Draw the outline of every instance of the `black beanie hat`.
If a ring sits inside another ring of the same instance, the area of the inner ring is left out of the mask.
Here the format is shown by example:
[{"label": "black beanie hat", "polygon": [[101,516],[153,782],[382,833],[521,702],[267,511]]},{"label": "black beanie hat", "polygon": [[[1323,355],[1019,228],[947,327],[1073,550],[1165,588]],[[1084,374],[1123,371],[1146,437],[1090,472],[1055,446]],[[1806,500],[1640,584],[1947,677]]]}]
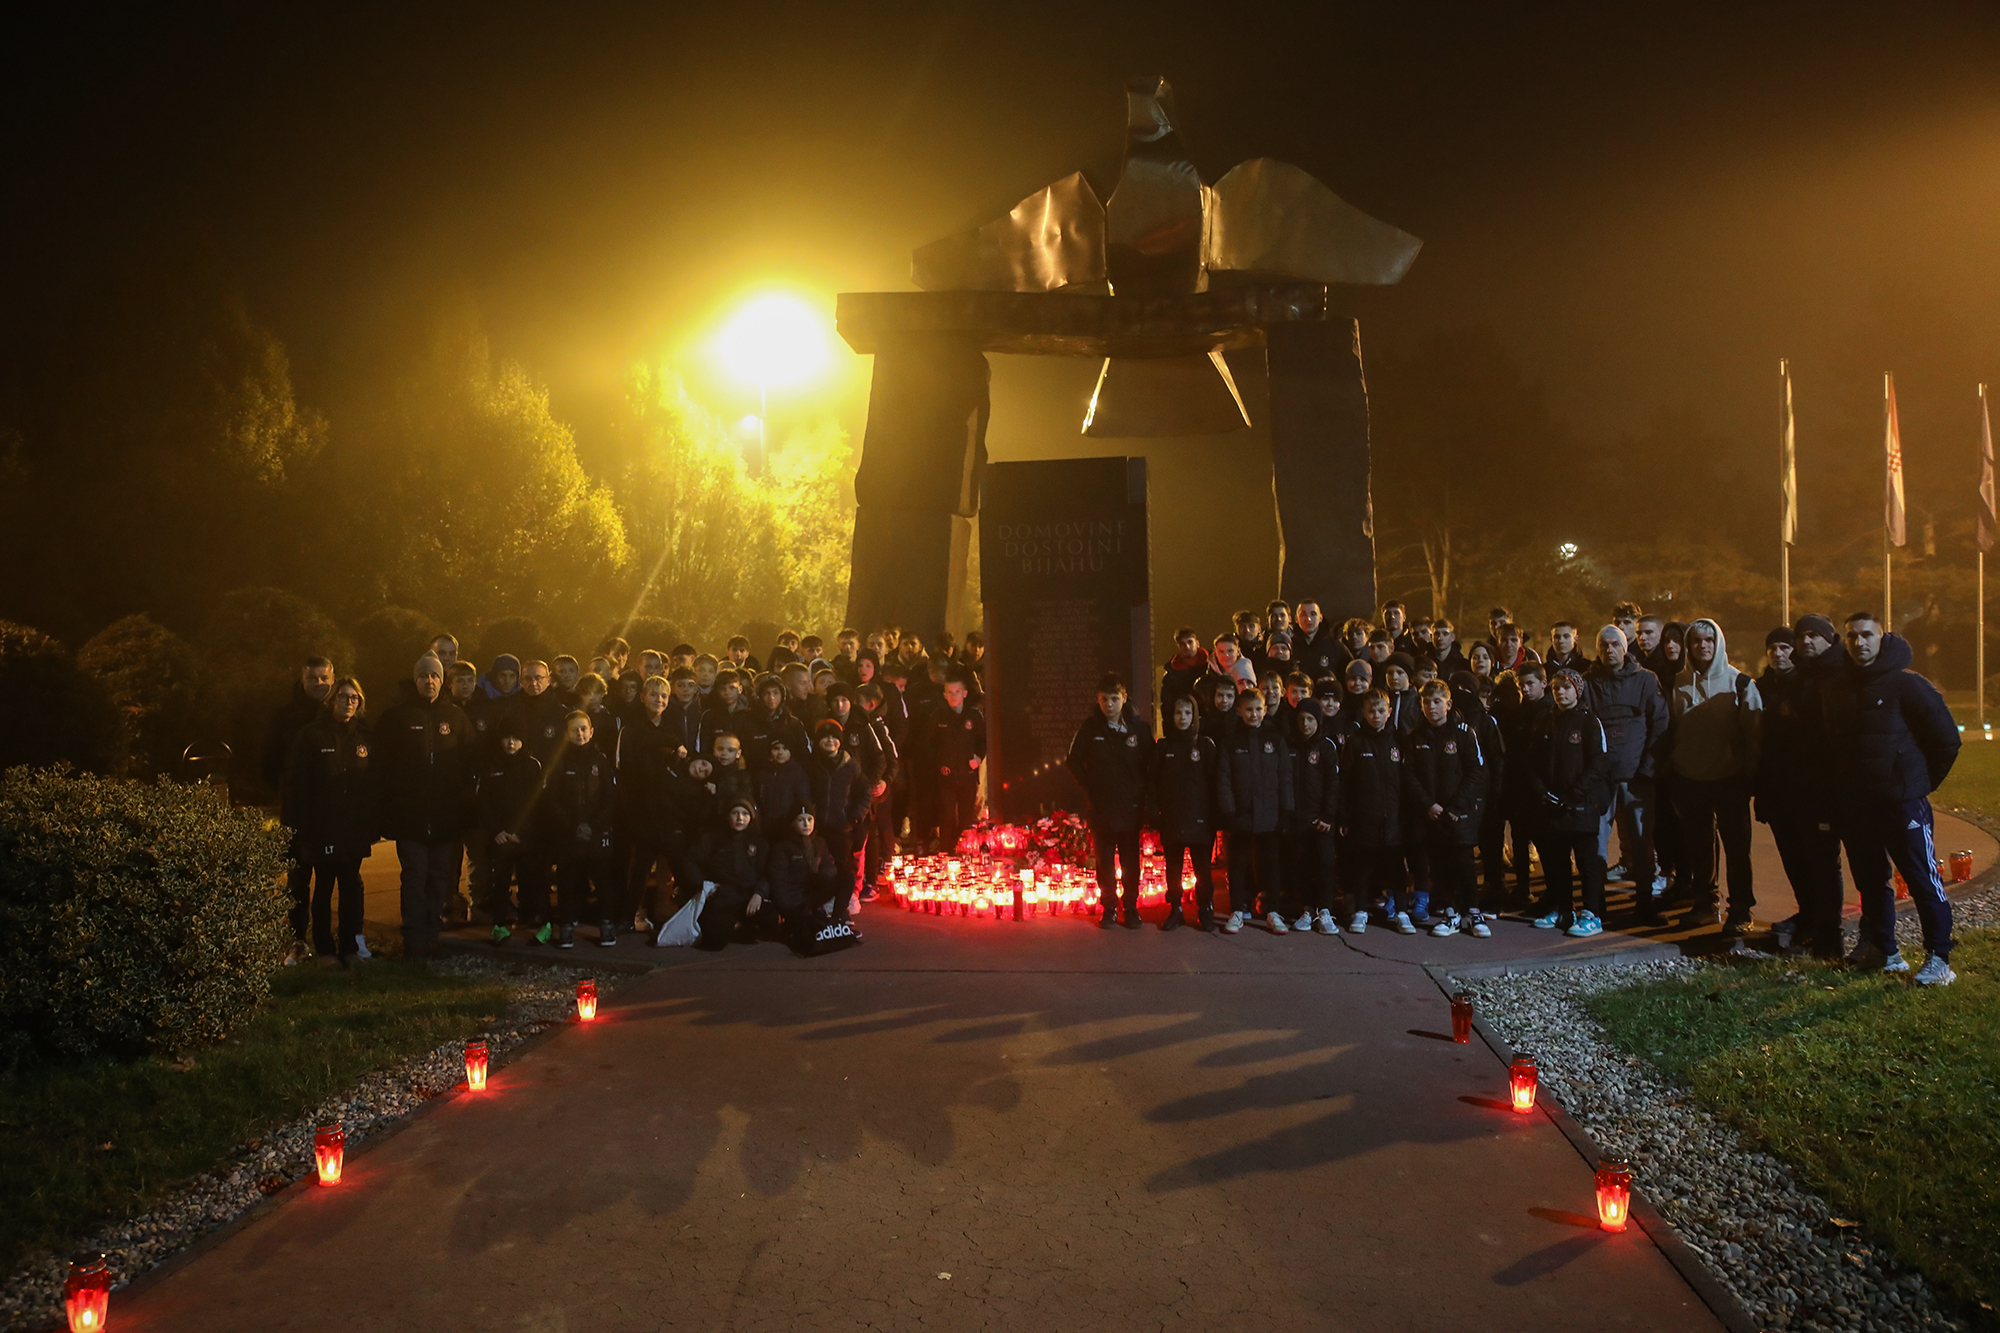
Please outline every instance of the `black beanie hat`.
[{"label": "black beanie hat", "polygon": [[1812,633],[1830,641],[1836,640],[1839,636],[1836,627],[1829,617],[1816,613],[1810,613],[1799,618],[1796,623],[1794,631],[1796,636],[1802,637],[1808,633]]},{"label": "black beanie hat", "polygon": [[1776,645],[1781,644],[1790,646],[1796,644],[1796,636],[1791,629],[1781,626],[1769,631],[1765,637],[1764,643],[1767,648]]}]

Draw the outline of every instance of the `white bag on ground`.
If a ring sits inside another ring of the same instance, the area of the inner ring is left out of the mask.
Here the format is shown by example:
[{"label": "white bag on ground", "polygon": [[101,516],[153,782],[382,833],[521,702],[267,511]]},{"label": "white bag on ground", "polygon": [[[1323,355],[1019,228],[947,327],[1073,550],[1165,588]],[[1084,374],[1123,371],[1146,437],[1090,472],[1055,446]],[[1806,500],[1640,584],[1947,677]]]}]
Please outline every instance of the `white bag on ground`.
[{"label": "white bag on ground", "polygon": [[684,904],[660,929],[655,944],[661,947],[676,946],[692,946],[700,937],[698,918],[701,911],[716,887],[714,883],[705,881],[696,897]]}]

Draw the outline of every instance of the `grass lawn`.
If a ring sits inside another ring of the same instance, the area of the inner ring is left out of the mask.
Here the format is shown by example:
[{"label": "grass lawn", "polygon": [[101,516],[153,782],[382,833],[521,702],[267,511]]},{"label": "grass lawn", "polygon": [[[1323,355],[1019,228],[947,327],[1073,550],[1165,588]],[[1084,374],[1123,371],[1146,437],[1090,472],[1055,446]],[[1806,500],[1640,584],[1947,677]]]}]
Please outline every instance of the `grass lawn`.
[{"label": "grass lawn", "polygon": [[2000,1047],[2000,931],[1962,934],[1952,957],[1961,979],[1941,991],[1923,991],[1899,979],[1851,974],[1822,964],[1768,963],[1607,993],[1589,1003],[1618,1043],[1686,1083],[1700,1099],[1773,1153],[1797,1165],[1838,1215],[1859,1221],[1938,1287],[1957,1296],[1990,1327],[2000,1299]]},{"label": "grass lawn", "polygon": [[1949,776],[1932,799],[1939,804],[1969,808],[1992,817],[2000,817],[2000,742],[1980,740],[1977,725],[1968,726],[1961,752]]},{"label": "grass lawn", "polygon": [[476,1031],[507,1005],[507,991],[497,985],[429,974],[419,965],[380,961],[357,973],[305,967],[283,969],[270,999],[234,1039],[177,1061],[152,1057],[132,1063],[97,1061],[41,1069],[0,1083],[0,1267],[11,1267],[29,1252],[70,1245],[100,1225],[145,1209],[186,1179],[221,1164],[234,1147],[295,1118],[375,1069]]}]

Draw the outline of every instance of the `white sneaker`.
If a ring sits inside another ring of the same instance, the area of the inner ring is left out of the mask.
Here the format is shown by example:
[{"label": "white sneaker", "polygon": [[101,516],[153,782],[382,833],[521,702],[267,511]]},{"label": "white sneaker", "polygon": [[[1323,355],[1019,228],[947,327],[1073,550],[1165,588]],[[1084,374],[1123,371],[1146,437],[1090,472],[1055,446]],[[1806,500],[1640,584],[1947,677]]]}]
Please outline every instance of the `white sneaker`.
[{"label": "white sneaker", "polygon": [[1310,931],[1315,923],[1315,913],[1307,908],[1292,925],[1292,929],[1303,932]]},{"label": "white sneaker", "polygon": [[1369,918],[1366,911],[1358,911],[1352,915],[1348,928],[1351,933],[1365,933],[1369,923]]},{"label": "white sneaker", "polygon": [[858,890],[851,894],[848,909],[849,916],[857,914],[861,911],[862,905]]},{"label": "white sneaker", "polygon": [[1607,868],[1606,875],[1606,883],[1623,882],[1630,877],[1626,866],[1621,863]]},{"label": "white sneaker", "polygon": [[1956,974],[1949,966],[1947,960],[1932,953],[1913,979],[1916,984],[1923,986],[1942,986],[1951,984],[1956,978]]},{"label": "white sneaker", "polygon": [[1663,894],[1669,889],[1669,880],[1664,874],[1657,874],[1652,880],[1652,890],[1654,897]]},{"label": "white sneaker", "polygon": [[1442,938],[1452,936],[1458,932],[1458,926],[1451,918],[1437,920],[1429,932],[1432,937]]},{"label": "white sneaker", "polygon": [[1272,934],[1287,934],[1290,928],[1279,914],[1275,912],[1270,912],[1266,914],[1265,924]]},{"label": "white sneaker", "polygon": [[1888,954],[1879,969],[1885,973],[1908,973],[1911,967],[1900,951]]},{"label": "white sneaker", "polygon": [[1319,933],[1330,936],[1340,934],[1340,929],[1330,910],[1322,908],[1317,913],[1314,920],[1314,929]]},{"label": "white sneaker", "polygon": [[356,945],[356,957],[365,960],[371,959],[375,956],[368,949],[365,934],[358,934],[354,937]]},{"label": "white sneaker", "polygon": [[1490,938],[1492,933],[1489,925],[1483,913],[1475,911],[1469,915],[1469,924],[1465,928],[1466,932],[1477,938]]},{"label": "white sneaker", "polygon": [[1405,935],[1415,935],[1417,931],[1407,912],[1396,912],[1391,921],[1398,933]]},{"label": "white sneaker", "polygon": [[1244,914],[1240,912],[1231,912],[1228,918],[1220,927],[1221,933],[1232,934],[1238,933],[1242,930],[1244,923]]}]

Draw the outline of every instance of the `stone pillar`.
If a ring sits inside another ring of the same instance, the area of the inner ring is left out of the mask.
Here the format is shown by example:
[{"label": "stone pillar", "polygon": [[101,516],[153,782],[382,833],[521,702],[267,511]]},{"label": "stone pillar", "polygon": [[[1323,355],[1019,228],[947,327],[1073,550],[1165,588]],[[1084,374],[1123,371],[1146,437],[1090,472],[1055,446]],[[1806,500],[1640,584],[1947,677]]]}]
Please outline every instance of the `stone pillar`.
[{"label": "stone pillar", "polygon": [[989,367],[976,341],[927,333],[884,336],[875,352],[868,420],[854,486],[857,503],[846,623],[865,633],[887,622],[898,622],[931,642],[942,628],[965,620],[966,566],[973,516],[977,513],[989,407]]},{"label": "stone pillar", "polygon": [[1289,602],[1316,598],[1329,622],[1375,614],[1376,593],[1368,415],[1357,320],[1268,326],[1269,419],[1280,542],[1281,596]]}]

